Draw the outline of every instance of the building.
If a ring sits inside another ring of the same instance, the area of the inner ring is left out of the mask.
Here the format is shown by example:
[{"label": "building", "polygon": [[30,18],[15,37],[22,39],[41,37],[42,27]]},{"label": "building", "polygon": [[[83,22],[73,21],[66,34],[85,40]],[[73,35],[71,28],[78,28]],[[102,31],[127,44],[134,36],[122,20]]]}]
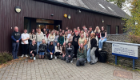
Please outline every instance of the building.
[{"label": "building", "polygon": [[[120,8],[115,5],[109,3],[103,0],[0,0],[0,33],[1,37],[0,42],[0,51],[10,51],[10,53],[12,49],[11,42],[11,34],[13,31],[14,26],[18,26],[20,32],[23,32],[23,29],[26,28],[28,29],[28,32],[37,27],[43,28],[46,24],[51,29],[58,29],[60,28],[65,29],[66,25],[67,26],[72,29],[73,28],[78,26],[80,27],[84,25],[88,26],[87,27],[91,26],[94,28],[93,29],[97,26],[105,26],[105,27],[107,30],[108,34],[119,34],[123,33],[123,30],[122,30],[124,22],[123,23],[122,18],[126,18],[126,13],[120,9]],[[65,18],[64,16],[65,14]]]}]

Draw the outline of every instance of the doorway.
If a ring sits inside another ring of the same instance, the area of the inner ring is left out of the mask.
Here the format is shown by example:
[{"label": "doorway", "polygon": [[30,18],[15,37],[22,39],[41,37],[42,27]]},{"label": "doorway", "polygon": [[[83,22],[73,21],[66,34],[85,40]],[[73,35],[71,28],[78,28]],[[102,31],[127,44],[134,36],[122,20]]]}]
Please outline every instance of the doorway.
[{"label": "doorway", "polygon": [[53,20],[45,19],[33,18],[25,17],[24,20],[24,29],[27,29],[28,33],[31,32],[32,29],[40,28],[43,32],[43,30],[47,25],[48,29],[53,30],[53,29],[58,30],[62,28],[62,21],[60,20]]}]

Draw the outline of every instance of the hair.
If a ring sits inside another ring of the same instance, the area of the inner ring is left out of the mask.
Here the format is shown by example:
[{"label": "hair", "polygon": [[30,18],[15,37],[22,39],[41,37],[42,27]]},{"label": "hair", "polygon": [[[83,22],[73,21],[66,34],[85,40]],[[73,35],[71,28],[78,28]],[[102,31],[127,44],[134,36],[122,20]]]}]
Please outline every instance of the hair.
[{"label": "hair", "polygon": [[92,33],[90,34],[94,36],[91,36],[91,39],[95,38],[95,33]]},{"label": "hair", "polygon": [[[103,26],[101,27],[101,32],[106,32],[105,27]],[[102,31],[102,27],[105,29],[103,30]]]},{"label": "hair", "polygon": [[[93,31],[96,32],[100,33],[100,29],[99,26],[96,26],[95,30]],[[98,28],[98,31],[96,31],[96,28]]]},{"label": "hair", "polygon": [[[32,29],[31,34],[36,34],[35,33],[35,29],[33,29]],[[32,31],[34,30],[34,33]]]},{"label": "hair", "polygon": [[[56,44],[57,48],[58,49],[60,50],[60,43],[59,46],[57,45]],[[58,43],[57,42],[57,44],[58,44]]]},{"label": "hair", "polygon": [[46,42],[45,39],[42,39],[42,42],[44,40],[45,42],[41,44],[46,44]]},{"label": "hair", "polygon": [[[51,43],[54,43],[53,42],[52,40],[49,45],[50,47]],[[52,44],[52,45],[53,45],[54,44]]]},{"label": "hair", "polygon": [[82,42],[80,45],[79,52],[83,52],[82,53],[84,52],[84,48],[85,47],[81,48],[81,44],[83,44]]}]

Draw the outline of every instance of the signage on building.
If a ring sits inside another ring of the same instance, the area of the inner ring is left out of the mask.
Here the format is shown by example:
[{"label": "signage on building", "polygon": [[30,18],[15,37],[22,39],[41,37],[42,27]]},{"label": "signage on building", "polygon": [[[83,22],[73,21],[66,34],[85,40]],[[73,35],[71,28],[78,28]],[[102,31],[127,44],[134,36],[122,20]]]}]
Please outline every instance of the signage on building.
[{"label": "signage on building", "polygon": [[119,44],[112,43],[112,53],[113,55],[125,57],[134,59],[138,59],[138,46],[129,45]]}]

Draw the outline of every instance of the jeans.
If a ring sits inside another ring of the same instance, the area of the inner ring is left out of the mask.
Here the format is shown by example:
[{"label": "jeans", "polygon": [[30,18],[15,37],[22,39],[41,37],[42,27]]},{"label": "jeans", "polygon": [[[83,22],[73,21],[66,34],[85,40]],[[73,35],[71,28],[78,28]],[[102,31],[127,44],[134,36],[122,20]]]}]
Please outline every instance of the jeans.
[{"label": "jeans", "polygon": [[37,44],[37,55],[39,50],[39,45],[43,42],[38,41]]},{"label": "jeans", "polygon": [[95,50],[98,48],[94,47],[91,49],[90,55],[91,59],[91,63],[95,63],[99,60],[98,59],[95,55]]},{"label": "jeans", "polygon": [[58,45],[56,44],[58,43],[54,41],[54,46]]},{"label": "jeans", "polygon": [[17,59],[18,58],[17,55],[19,47],[19,43],[13,42],[12,45],[12,51],[13,59]]},{"label": "jeans", "polygon": [[90,62],[90,49],[91,51],[90,47],[87,51],[87,61]]},{"label": "jeans", "polygon": [[40,53],[38,54],[43,56],[45,53],[46,52],[38,52]]},{"label": "jeans", "polygon": [[[107,41],[107,38],[104,38],[102,41],[100,38],[99,43],[99,47],[101,50],[103,46],[103,42]],[[102,36],[102,38],[103,38],[103,37]]]}]

